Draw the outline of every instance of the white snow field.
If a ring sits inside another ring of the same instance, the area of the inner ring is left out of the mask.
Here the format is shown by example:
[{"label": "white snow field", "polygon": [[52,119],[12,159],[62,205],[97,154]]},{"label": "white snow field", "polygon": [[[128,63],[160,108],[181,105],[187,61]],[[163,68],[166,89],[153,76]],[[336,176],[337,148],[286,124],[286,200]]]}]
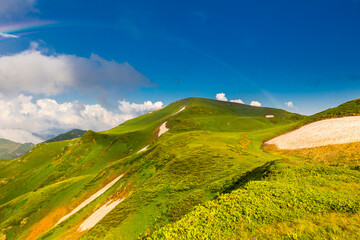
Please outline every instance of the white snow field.
[{"label": "white snow field", "polygon": [[265,144],[274,144],[280,149],[287,149],[292,150],[296,149],[309,148],[323,146],[335,144],[342,144],[356,142],[360,142],[360,116],[350,116],[352,117],[332,118],[334,119],[321,120],[304,126],[291,132],[284,134],[265,142]]}]

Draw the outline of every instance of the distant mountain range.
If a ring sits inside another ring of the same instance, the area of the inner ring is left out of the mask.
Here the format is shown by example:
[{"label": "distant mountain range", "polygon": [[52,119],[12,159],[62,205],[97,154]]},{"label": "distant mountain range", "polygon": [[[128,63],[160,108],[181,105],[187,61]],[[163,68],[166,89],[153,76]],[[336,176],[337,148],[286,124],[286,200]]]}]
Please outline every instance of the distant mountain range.
[{"label": "distant mountain range", "polygon": [[[7,133],[3,134],[9,139],[0,138],[0,159],[10,159],[17,158],[22,156],[30,150],[38,143],[43,142],[43,140],[38,136],[32,133],[28,132],[24,130],[16,129],[3,129],[2,133]],[[74,129],[59,135],[50,139],[45,141],[47,143],[68,140],[80,137],[86,133],[86,131],[78,129]],[[13,141],[10,139],[16,139],[20,142]],[[26,142],[26,140],[32,141],[34,142]]]},{"label": "distant mountain range", "polygon": [[47,142],[45,143],[56,142],[61,141],[68,140],[81,137],[82,136],[86,133],[86,131],[78,129],[74,129],[59,135],[44,142]]},{"label": "distant mountain range", "polygon": [[33,143],[23,143],[25,144],[18,143],[8,140],[4,139],[0,139],[0,159],[10,159],[20,157],[22,156],[32,148],[35,146]]}]

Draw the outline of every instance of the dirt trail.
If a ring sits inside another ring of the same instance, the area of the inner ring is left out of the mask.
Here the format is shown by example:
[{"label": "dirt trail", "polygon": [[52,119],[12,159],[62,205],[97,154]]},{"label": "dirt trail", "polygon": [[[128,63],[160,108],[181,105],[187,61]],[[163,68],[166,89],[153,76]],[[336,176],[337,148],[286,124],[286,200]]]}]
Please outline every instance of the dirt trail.
[{"label": "dirt trail", "polygon": [[247,134],[245,134],[247,133],[243,134],[241,140],[239,141],[240,143],[243,147],[243,148],[247,148],[249,144],[250,145],[252,141],[252,139],[250,139],[246,140],[245,137]]},{"label": "dirt trail", "polygon": [[274,144],[280,149],[296,149],[317,147],[330,145],[335,144],[342,144],[356,142],[360,142],[360,116],[355,116],[351,117],[336,118],[318,121],[304,126],[300,128],[288,133],[277,137],[264,143],[267,144]]},{"label": "dirt trail", "polygon": [[88,230],[95,226],[99,221],[103,218],[118,205],[118,204],[122,202],[125,198],[121,199],[119,199],[114,201],[112,200],[109,201],[102,206],[86,219],[79,227],[77,231],[80,232]]},{"label": "dirt trail", "polygon": [[61,218],[55,225],[55,226],[62,222],[86,206],[94,200],[100,196],[110,188],[118,181],[122,178],[124,174],[122,174],[109,183],[104,187],[98,191],[90,197],[83,202],[81,204],[68,214]]},{"label": "dirt trail", "polygon": [[291,122],[295,122],[294,121],[287,119],[286,120],[287,115],[283,113],[280,113],[284,116],[280,119]]}]

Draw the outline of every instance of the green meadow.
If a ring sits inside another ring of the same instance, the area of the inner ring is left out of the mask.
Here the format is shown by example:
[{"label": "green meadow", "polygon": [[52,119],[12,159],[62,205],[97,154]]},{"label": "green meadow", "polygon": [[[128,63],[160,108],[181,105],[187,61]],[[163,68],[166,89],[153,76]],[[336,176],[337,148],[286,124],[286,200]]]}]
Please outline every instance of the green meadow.
[{"label": "green meadow", "polygon": [[[293,129],[319,116],[306,117],[279,109],[265,108],[198,98],[190,98],[175,102],[162,109],[128,121],[115,128],[102,132],[89,131],[79,138],[59,142],[39,144],[23,157],[11,160],[0,160],[0,239],[197,239],[359,239],[360,175],[357,166],[328,164],[316,160],[310,155],[264,150],[262,145],[264,141]],[[79,225],[97,209],[110,200],[126,198],[90,230],[78,232]],[[55,226],[57,221],[106,184],[124,172],[125,176],[106,192],[64,222]],[[159,126],[166,121],[170,130],[158,137]],[[344,111],[343,115],[355,115],[357,110],[353,112]],[[148,144],[147,151],[137,152]],[[176,114],[182,107],[187,108]],[[275,115],[266,119],[265,115]]]}]

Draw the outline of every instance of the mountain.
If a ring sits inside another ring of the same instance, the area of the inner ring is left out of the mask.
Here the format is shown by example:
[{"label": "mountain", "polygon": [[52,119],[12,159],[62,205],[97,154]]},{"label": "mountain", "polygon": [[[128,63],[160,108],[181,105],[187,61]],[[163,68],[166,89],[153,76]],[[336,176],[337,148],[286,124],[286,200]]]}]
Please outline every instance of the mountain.
[{"label": "mountain", "polygon": [[61,134],[46,141],[45,141],[46,143],[62,141],[66,140],[70,140],[76,138],[78,138],[82,136],[86,133],[86,131],[78,129],[74,129],[62,134]]},{"label": "mountain", "polygon": [[[147,239],[245,239],[360,239],[360,234],[358,230],[360,203],[359,195],[360,191],[360,141],[351,143],[331,144],[325,146],[280,150],[267,145],[261,147],[269,153],[276,153],[280,158],[267,164],[267,169],[259,168],[247,175],[249,177],[261,172],[261,175],[256,181],[238,181],[239,189],[233,189],[230,193],[221,195],[216,199],[197,206],[193,210],[178,221],[166,225],[148,235]],[[303,132],[303,142],[312,141],[314,137],[321,137],[325,133],[317,131],[322,128],[327,128],[330,133],[334,128],[342,127],[337,133],[346,130],[351,137],[358,130],[359,126],[350,121],[358,121],[360,100],[357,99],[302,119],[286,131],[295,130],[291,133],[313,125],[311,124],[298,128],[308,123],[318,124],[305,134]],[[287,133],[278,137],[288,135],[287,141],[294,141],[295,136]],[[329,120],[334,121],[338,126],[332,124],[321,126]],[[348,116],[358,116],[352,119]]]},{"label": "mountain", "polygon": [[51,143],[40,143],[24,156],[13,160],[0,160],[1,175],[0,180],[0,236],[4,239],[187,239],[205,238],[229,239],[240,238],[246,239],[297,238],[314,239],[333,238],[354,239],[360,237],[358,232],[360,201],[360,174],[356,166],[341,166],[319,163],[311,158],[294,154],[290,152],[264,151],[263,142],[296,128],[306,117],[279,109],[255,107],[242,104],[197,98],[189,98],[175,102],[160,110],[149,113],[128,121],[115,128],[102,132],[87,131],[81,138]]},{"label": "mountain", "polygon": [[34,143],[26,143],[22,144],[14,142],[4,139],[0,139],[0,159],[10,159],[17,158],[22,156],[36,145],[32,144]]}]

